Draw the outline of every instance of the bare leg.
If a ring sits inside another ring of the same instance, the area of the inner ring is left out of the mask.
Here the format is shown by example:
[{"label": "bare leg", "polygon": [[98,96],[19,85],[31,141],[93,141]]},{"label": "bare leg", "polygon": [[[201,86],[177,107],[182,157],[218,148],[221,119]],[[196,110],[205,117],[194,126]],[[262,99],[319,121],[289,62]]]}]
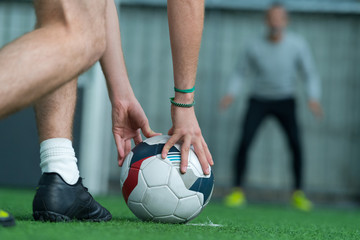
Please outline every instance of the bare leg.
[{"label": "bare leg", "polygon": [[61,221],[73,219],[77,219],[95,221],[106,221],[110,220],[112,216],[107,210],[94,200],[87,190],[82,184],[77,165],[77,160],[71,142],[66,139],[71,139],[74,114],[76,99],[77,79],[73,79],[60,87],[55,91],[45,96],[35,103],[35,109],[40,140],[40,155],[41,161],[40,165],[42,173],[36,193],[33,202],[33,215],[35,220],[48,221]]},{"label": "bare leg", "polygon": [[76,101],[77,83],[77,79],[74,79],[61,87],[54,92],[47,95],[42,98],[36,102],[35,107],[36,117],[39,136],[39,142],[52,138],[66,138],[72,141],[72,132],[75,109]]},{"label": "bare leg", "polygon": [[105,50],[105,18],[104,13],[106,5],[106,1],[91,0],[35,0],[35,6],[39,28],[21,37],[0,50],[0,118],[5,116],[30,104],[41,97],[54,90],[60,87],[67,82],[76,77],[100,58]]}]

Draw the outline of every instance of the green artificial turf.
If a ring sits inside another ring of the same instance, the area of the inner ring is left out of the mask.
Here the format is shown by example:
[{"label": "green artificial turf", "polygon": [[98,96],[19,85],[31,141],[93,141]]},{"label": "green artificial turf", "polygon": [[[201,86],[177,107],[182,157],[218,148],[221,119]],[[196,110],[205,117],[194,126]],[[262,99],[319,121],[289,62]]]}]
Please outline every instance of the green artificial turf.
[{"label": "green artificial turf", "polygon": [[[194,220],[189,224],[178,225],[143,222],[137,220],[127,208],[122,198],[117,196],[101,197],[95,198],[112,212],[114,220],[104,223],[76,222],[64,223],[46,223],[33,221],[31,214],[31,205],[34,192],[25,190],[0,189],[0,207],[11,212],[16,217],[17,225],[11,228],[0,227],[0,240],[15,239],[29,239],[33,240],[52,239],[83,239],[90,240],[95,239],[99,240],[110,239],[142,239],[146,240],[157,239],[202,239],[207,240],[214,239],[218,240],[227,239],[258,239],[299,239],[304,240],[327,239],[331,240],[342,239],[347,240],[360,239],[360,210],[315,209],[312,213],[299,212],[286,206],[251,205],[241,209],[234,209],[225,207],[219,203],[212,203]],[[221,227],[209,226],[211,222]],[[205,226],[199,226],[194,224],[205,224]]]}]

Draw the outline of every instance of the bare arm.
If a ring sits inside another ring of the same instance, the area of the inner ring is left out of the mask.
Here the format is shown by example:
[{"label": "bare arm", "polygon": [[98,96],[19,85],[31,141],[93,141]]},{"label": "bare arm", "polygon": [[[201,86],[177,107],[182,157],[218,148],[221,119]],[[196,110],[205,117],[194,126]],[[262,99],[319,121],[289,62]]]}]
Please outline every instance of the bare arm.
[{"label": "bare arm", "polygon": [[134,96],[132,89],[130,85],[128,77],[122,50],[121,43],[120,29],[119,25],[117,12],[115,4],[113,0],[107,0],[106,19],[106,49],[104,54],[100,61],[103,71],[105,75],[109,92],[109,96],[112,103],[120,102],[125,99],[127,99]]},{"label": "bare arm", "polygon": [[135,97],[129,81],[126,68],[121,45],[121,40],[118,17],[116,7],[113,0],[107,0],[106,19],[106,41],[107,45],[106,50],[103,56],[100,60],[101,65],[106,78],[109,95],[112,107],[113,132],[118,151],[118,156],[119,165],[121,166],[125,157],[131,151],[131,139],[134,139],[135,144],[136,144],[142,141],[140,133],[140,128],[146,137],[150,137],[156,135],[149,126],[148,120],[143,110]]},{"label": "bare arm", "polygon": [[[200,47],[203,28],[204,16],[204,0],[168,0],[168,17],[172,52],[174,73],[174,80],[176,88],[183,89],[187,89],[192,88],[195,84],[199,51]],[[187,169],[189,149],[192,144],[201,164],[203,170],[205,174],[209,174],[209,164],[213,165],[212,157],[203,137],[195,115],[194,108],[183,108],[172,106],[171,111],[173,126],[169,131],[169,135],[173,135],[163,148],[162,157],[165,158],[170,148],[178,141],[182,142],[181,155],[181,172],[185,173]],[[191,103],[194,98],[194,93],[181,93],[175,92],[175,101],[181,103]]]},{"label": "bare arm", "polygon": [[174,75],[175,87],[182,89],[192,88],[195,84],[199,51],[201,42],[203,28],[204,14],[204,0],[168,0],[168,14],[169,28],[172,52],[173,60]]}]

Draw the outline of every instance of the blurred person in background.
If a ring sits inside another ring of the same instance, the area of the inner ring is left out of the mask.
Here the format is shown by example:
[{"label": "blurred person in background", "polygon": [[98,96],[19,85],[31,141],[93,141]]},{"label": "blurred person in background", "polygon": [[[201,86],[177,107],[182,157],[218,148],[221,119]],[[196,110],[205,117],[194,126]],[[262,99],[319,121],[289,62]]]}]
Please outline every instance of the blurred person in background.
[{"label": "blurred person in background", "polygon": [[225,199],[225,204],[232,207],[241,206],[247,202],[243,189],[243,178],[246,167],[248,151],[258,128],[266,118],[272,116],[277,120],[284,131],[291,151],[293,160],[294,190],[292,197],[292,205],[298,209],[308,211],[312,209],[312,204],[302,191],[303,185],[303,155],[299,127],[297,122],[295,92],[297,75],[300,71],[305,81],[308,98],[308,105],[312,113],[317,117],[322,117],[322,108],[319,102],[321,92],[319,79],[309,48],[304,40],[299,36],[286,31],[288,20],[288,15],[284,5],[275,2],[266,12],[266,20],[267,30],[266,34],[254,39],[246,46],[230,82],[227,94],[220,103],[221,109],[226,109],[233,101],[240,89],[246,72],[251,73],[251,91],[246,114],[244,120],[239,148],[235,160],[235,176],[234,189]]},{"label": "blurred person in background", "polygon": [[[33,215],[35,220],[48,221],[67,221],[73,219],[92,221],[107,221],[112,218],[111,214],[92,197],[82,183],[72,143],[72,132],[77,90],[77,77],[99,60],[106,79],[112,110],[113,132],[118,152],[118,162],[120,166],[131,149],[131,139],[137,144],[142,141],[140,130],[147,137],[159,135],[151,130],[147,117],[134,94],[129,81],[122,51],[118,17],[114,0],[101,1],[97,0],[56,0],[52,1],[42,0],[34,0],[37,22],[36,29],[19,38],[0,49],[0,119],[5,117],[27,106],[34,104],[40,143],[40,165],[42,173],[33,203]],[[194,110],[194,89],[199,51],[202,36],[204,13],[204,1],[186,1],[168,0],[168,19],[174,71],[175,96],[171,103],[171,116],[173,125],[169,131],[170,138],[162,150],[162,157],[165,158],[170,148],[177,142],[182,143],[181,154],[181,172],[186,173],[190,146],[193,145],[205,175],[210,173],[209,166],[213,164],[212,158],[201,132]],[[8,213],[0,210],[0,224],[5,225],[12,225],[13,217]]]}]

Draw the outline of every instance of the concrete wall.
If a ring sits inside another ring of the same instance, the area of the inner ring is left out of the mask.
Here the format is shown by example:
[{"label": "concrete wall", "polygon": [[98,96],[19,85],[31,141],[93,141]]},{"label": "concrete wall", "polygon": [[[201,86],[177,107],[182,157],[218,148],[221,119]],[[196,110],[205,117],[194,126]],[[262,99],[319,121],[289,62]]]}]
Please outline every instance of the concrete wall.
[{"label": "concrete wall", "polygon": [[[38,139],[35,118],[32,107],[29,107],[3,120],[0,120],[0,186],[35,187],[41,174],[39,166],[40,160]],[[103,90],[102,85],[97,82],[104,82],[103,78],[96,77],[97,68],[93,68],[81,76],[78,82],[79,84],[77,108],[75,116],[73,137],[73,144],[76,154],[79,159],[79,165],[85,165],[86,162],[93,162],[88,156],[92,154],[93,158],[99,155],[103,156],[101,147],[93,149],[92,145],[93,139],[99,138],[98,142],[102,142],[98,132],[105,132],[98,128],[92,131],[87,131],[92,128],[91,123],[97,121],[96,117],[91,117],[97,110],[96,106],[87,106],[83,108],[83,99],[89,99],[94,98],[93,86],[97,87],[97,90]],[[32,30],[34,27],[36,19],[31,1],[0,1],[0,48],[9,42]],[[84,156],[80,158],[80,138],[82,138],[81,144],[84,151]],[[82,171],[82,176],[88,176],[87,171]],[[107,109],[106,106],[100,106],[101,109]],[[21,69],[14,69],[14,71],[21,71]],[[81,135],[81,128],[85,129]],[[83,118],[83,109],[86,117]],[[97,171],[102,174],[103,171]],[[97,166],[95,163],[91,165]],[[99,92],[97,91],[97,98]]]},{"label": "concrete wall", "polygon": [[[301,124],[305,151],[305,188],[313,192],[352,194],[359,194],[360,176],[358,172],[360,168],[360,112],[359,108],[360,72],[357,66],[360,60],[360,47],[358,39],[360,35],[360,16],[324,13],[299,13],[293,12],[290,29],[304,36],[311,47],[322,80],[323,90],[322,102],[325,110],[325,118],[319,121],[313,118],[308,110],[302,82],[299,80],[299,92],[298,111]],[[230,186],[232,179],[232,165],[234,152],[237,148],[243,114],[246,103],[246,88],[237,100],[235,105],[225,112],[218,111],[218,102],[225,93],[230,75],[234,69],[235,63],[245,41],[263,31],[263,15],[260,11],[225,10],[211,9],[206,12],[205,26],[199,64],[196,98],[197,103],[196,110],[201,127],[216,162],[215,170],[217,186]],[[124,50],[130,78],[136,94],[143,106],[154,129],[165,133],[171,125],[168,109],[170,105],[167,99],[173,95],[172,68],[166,11],[163,7],[132,6],[127,4],[122,6],[120,19]],[[251,150],[247,176],[247,185],[253,188],[290,189],[292,182],[289,154],[283,136],[277,124],[270,119],[262,127]]]},{"label": "concrete wall", "polygon": [[[322,81],[325,118],[319,122],[308,113],[301,80],[299,83],[299,112],[303,136],[306,160],[305,175],[306,189],[316,193],[330,193],[350,195],[359,195],[360,183],[360,110],[360,71],[358,67],[360,60],[360,16],[355,14],[315,13],[293,12],[290,29],[306,37],[311,47]],[[197,102],[196,109],[201,127],[216,162],[215,169],[217,186],[229,186],[232,180],[231,171],[234,151],[237,147],[244,108],[246,104],[246,87],[234,105],[226,112],[218,112],[218,102],[225,92],[229,77],[234,68],[236,59],[246,40],[262,31],[263,27],[263,16],[259,10],[223,10],[213,7],[206,12],[205,26],[199,64],[196,98]],[[173,95],[172,68],[166,11],[164,7],[135,6],[124,4],[120,16],[124,50],[130,78],[136,94],[149,118],[151,125],[155,130],[166,133],[171,125],[169,111],[170,105],[168,99]],[[250,160],[247,175],[247,185],[251,188],[266,188],[276,190],[290,189],[292,180],[289,155],[283,136],[275,122],[269,120],[264,124],[255,141],[250,154]],[[32,29],[35,21],[34,14],[30,3],[0,2],[0,46]],[[104,150],[104,156],[111,155],[108,160],[110,167],[111,179],[118,182],[118,169],[115,162],[116,152],[113,144]],[[110,125],[108,119],[100,126],[91,126],[109,129]],[[93,78],[90,72],[81,78]],[[108,139],[113,137],[108,133]],[[6,164],[1,168],[7,168]]]}]

